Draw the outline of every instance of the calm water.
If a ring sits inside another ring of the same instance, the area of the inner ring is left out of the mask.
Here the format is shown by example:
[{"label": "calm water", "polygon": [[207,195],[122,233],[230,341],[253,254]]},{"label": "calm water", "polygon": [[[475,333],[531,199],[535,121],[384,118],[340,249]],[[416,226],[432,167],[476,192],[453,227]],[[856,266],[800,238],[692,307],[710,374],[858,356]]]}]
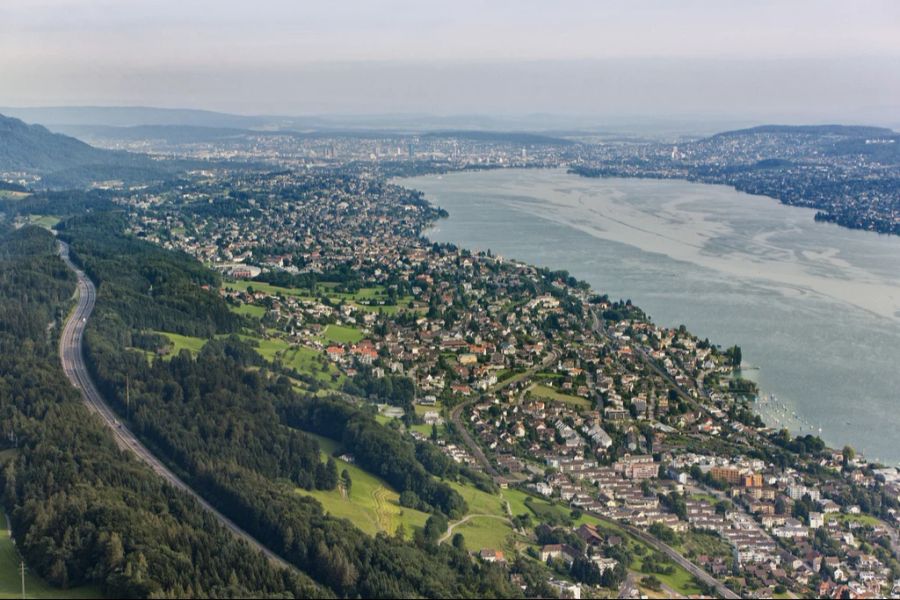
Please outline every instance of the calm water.
[{"label": "calm water", "polygon": [[506,170],[419,177],[398,182],[423,191],[432,202],[451,212],[428,233],[429,238],[557,269],[564,269],[614,298],[630,298],[663,326],[687,325],[692,332],[723,346],[737,343],[742,347],[747,375],[758,382],[764,394],[774,393],[784,408],[769,404],[758,407],[768,422],[802,433],[818,433],[834,447],[850,443],[871,457],[893,464],[900,462],[900,239],[814,222],[812,210],[784,206],[771,199],[743,194],[726,187],[674,181],[581,178],[558,170]]}]

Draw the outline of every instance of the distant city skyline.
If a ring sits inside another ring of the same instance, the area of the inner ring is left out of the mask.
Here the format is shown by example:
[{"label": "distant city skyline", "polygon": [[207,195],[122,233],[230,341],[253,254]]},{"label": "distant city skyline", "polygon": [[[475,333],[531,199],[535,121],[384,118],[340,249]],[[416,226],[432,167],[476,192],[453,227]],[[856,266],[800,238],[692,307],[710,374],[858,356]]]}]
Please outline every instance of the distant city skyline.
[{"label": "distant city skyline", "polygon": [[897,123],[900,92],[900,4],[892,2],[650,2],[564,2],[549,13],[541,2],[491,3],[463,2],[433,6],[409,2],[347,2],[326,6],[269,0],[251,3],[199,1],[5,0],[0,7],[0,106],[127,105],[198,108],[246,114],[388,114],[407,113],[521,115],[533,113],[612,116],[698,115],[803,121],[838,120]]}]

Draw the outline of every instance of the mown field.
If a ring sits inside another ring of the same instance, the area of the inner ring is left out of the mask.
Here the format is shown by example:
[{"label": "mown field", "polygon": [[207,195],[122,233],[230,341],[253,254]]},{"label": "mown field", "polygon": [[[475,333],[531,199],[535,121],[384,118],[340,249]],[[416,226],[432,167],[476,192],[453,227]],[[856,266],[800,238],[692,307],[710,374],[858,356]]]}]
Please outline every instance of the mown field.
[{"label": "mown field", "polygon": [[354,344],[363,339],[363,333],[358,329],[354,327],[330,324],[325,329],[322,335],[323,339],[328,342],[340,344]]},{"label": "mown field", "polygon": [[577,396],[560,392],[553,388],[545,385],[538,384],[532,387],[529,393],[533,396],[548,399],[552,401],[563,402],[575,406],[589,409],[592,405],[590,401],[584,398]]}]

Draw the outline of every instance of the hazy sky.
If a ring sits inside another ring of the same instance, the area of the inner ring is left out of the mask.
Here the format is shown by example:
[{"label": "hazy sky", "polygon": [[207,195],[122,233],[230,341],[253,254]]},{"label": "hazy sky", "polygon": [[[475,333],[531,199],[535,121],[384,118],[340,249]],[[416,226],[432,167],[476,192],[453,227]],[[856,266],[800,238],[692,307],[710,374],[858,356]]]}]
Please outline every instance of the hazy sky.
[{"label": "hazy sky", "polygon": [[304,2],[293,0],[0,0],[0,106],[101,105],[143,105],[205,108],[245,113],[459,113],[660,114],[701,113],[807,115],[895,115],[900,100],[900,2],[865,0],[643,1],[497,2],[356,1]]}]

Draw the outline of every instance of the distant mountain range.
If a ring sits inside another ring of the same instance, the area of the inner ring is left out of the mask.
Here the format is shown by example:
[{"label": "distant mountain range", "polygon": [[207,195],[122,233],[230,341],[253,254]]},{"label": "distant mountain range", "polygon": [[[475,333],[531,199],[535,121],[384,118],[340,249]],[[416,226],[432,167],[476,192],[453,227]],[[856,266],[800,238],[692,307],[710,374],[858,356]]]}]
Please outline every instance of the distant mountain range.
[{"label": "distant mountain range", "polygon": [[465,114],[449,115],[416,114],[328,115],[283,116],[275,115],[238,115],[205,110],[144,107],[0,107],[0,113],[31,123],[41,123],[52,131],[75,135],[92,127],[180,126],[278,131],[317,132],[392,132],[410,134],[419,134],[436,131],[531,132],[558,137],[582,136],[588,134],[607,139],[624,135],[656,138],[661,137],[670,138],[686,135],[710,134],[730,128],[753,125],[754,121],[746,119],[727,119],[701,115],[678,117],[605,117],[586,115],[558,115],[548,114],[502,115]]}]

